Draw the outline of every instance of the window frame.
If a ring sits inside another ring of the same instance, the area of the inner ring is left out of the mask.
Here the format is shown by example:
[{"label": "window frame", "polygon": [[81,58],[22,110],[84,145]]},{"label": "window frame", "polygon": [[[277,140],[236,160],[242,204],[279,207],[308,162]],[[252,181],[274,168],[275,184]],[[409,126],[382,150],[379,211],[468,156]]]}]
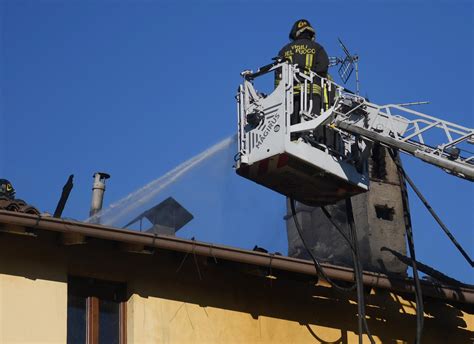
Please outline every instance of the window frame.
[{"label": "window frame", "polygon": [[100,300],[112,301],[118,303],[118,328],[118,334],[119,344],[127,344],[127,308],[126,285],[123,283],[73,276],[68,276],[68,308],[69,306],[69,296],[72,295],[79,297],[84,297],[86,302],[85,312],[86,326],[85,331],[86,344],[99,344],[99,334],[100,326],[99,322],[100,316]]}]

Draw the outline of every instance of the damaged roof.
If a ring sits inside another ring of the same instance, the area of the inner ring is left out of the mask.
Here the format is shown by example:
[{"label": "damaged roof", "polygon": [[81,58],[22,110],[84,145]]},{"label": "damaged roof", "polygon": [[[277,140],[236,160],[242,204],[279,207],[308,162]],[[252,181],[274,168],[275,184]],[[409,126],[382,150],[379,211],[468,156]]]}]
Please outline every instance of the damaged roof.
[{"label": "damaged roof", "polygon": [[14,212],[16,212],[23,213],[40,216],[40,211],[33,206],[28,204],[24,201],[20,199],[16,199],[12,200],[2,197],[0,197],[0,210],[4,210]]},{"label": "damaged roof", "polygon": [[[43,216],[38,213],[30,214],[19,212],[0,210],[0,232],[9,232],[11,228],[15,229],[14,233],[18,233],[19,228],[31,233],[39,231],[48,231],[75,234],[105,240],[143,246],[145,248],[157,248],[162,250],[194,254],[206,257],[272,269],[273,273],[278,276],[278,271],[317,277],[317,273],[312,261],[303,260],[284,256],[214,244],[163,235],[121,229],[94,224]],[[428,281],[421,281],[424,296],[471,304],[474,304],[474,288],[441,284]],[[390,276],[379,273],[364,271],[363,280],[365,286],[406,293],[414,293],[415,289],[413,279]],[[349,268],[327,264],[321,264],[326,273],[330,278],[341,281],[354,282],[354,271]]]}]

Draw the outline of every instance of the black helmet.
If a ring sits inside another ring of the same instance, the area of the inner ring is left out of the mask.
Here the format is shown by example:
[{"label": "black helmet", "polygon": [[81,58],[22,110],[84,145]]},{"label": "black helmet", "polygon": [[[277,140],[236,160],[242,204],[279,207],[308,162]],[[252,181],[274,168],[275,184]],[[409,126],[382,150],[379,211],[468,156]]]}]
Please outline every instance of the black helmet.
[{"label": "black helmet", "polygon": [[289,35],[289,39],[293,40],[297,39],[304,31],[308,31],[309,32],[314,36],[315,35],[315,31],[313,27],[311,25],[308,20],[304,19],[301,19],[296,21],[293,25]]},{"label": "black helmet", "polygon": [[4,179],[0,179],[0,197],[5,197],[11,200],[13,200],[15,197],[15,190],[12,185],[8,180]]}]

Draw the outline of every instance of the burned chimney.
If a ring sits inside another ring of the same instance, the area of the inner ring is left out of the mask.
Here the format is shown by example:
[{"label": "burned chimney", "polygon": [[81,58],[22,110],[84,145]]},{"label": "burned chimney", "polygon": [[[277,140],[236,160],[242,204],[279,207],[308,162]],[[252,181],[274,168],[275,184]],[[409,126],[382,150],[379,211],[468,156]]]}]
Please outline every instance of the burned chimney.
[{"label": "burned chimney", "polygon": [[[409,216],[408,202],[407,195],[403,193],[403,180],[385,148],[381,146],[375,145],[369,160],[370,190],[352,198],[353,211],[357,230],[357,237],[360,249],[360,257],[364,270],[402,275],[406,275],[407,265],[396,257],[390,250],[406,256],[405,229],[407,225],[405,215]],[[321,209],[297,203],[296,207],[298,220],[302,228],[303,233],[314,255],[322,262],[352,267],[352,251],[343,238],[324,214]],[[296,258],[310,259],[297,233],[289,204],[286,218],[289,248],[288,255]],[[349,230],[344,199],[335,204],[326,207],[334,222],[349,236]]]}]

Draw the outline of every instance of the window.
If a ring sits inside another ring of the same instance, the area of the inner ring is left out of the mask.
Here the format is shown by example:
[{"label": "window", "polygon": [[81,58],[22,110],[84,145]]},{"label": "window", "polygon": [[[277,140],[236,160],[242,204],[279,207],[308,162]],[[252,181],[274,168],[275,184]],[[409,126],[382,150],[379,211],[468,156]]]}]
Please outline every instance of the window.
[{"label": "window", "polygon": [[379,219],[390,221],[393,221],[394,216],[395,212],[393,207],[389,207],[386,205],[375,205],[376,217]]},{"label": "window", "polygon": [[126,286],[122,283],[104,281],[95,279],[69,276],[68,282],[67,344],[96,344],[100,343],[115,344],[126,344]]}]

